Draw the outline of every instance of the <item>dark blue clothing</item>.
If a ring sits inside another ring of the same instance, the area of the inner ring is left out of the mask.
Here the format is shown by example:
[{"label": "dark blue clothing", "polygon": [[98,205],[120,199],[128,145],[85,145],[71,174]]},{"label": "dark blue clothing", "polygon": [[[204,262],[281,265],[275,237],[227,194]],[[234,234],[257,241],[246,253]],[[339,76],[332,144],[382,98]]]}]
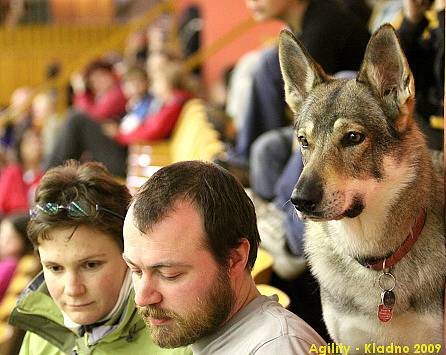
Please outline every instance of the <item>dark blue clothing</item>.
[{"label": "dark blue clothing", "polygon": [[292,253],[296,255],[303,255],[304,251],[304,222],[298,218],[293,204],[291,203],[290,198],[295,185],[296,184],[303,169],[303,164],[300,150],[297,150],[290,158],[287,163],[280,178],[277,182],[275,188],[276,192],[275,205],[286,213],[285,221],[284,221],[287,239],[289,247]]},{"label": "dark blue clothing", "polygon": [[426,136],[430,149],[443,150],[443,130],[431,128],[429,119],[431,115],[443,116],[444,104],[444,77],[445,49],[445,10],[437,13],[439,25],[438,27],[429,31],[429,36],[423,36],[424,31],[428,28],[428,21],[425,17],[418,23],[412,23],[405,18],[398,32],[401,44],[406,55],[411,70],[414,76],[415,84],[416,103],[415,108],[417,121]]},{"label": "dark blue clothing", "polygon": [[[358,70],[368,41],[370,36],[366,28],[354,17],[335,2],[331,0],[311,0],[304,16],[301,33],[298,37],[313,57],[324,69],[328,73],[335,73],[342,70]],[[229,159],[239,165],[248,166],[250,146],[259,135],[269,130],[285,126],[291,123],[286,118],[285,110],[286,106],[284,91],[284,85],[281,75],[277,47],[265,51],[260,60],[259,66],[254,76],[252,91],[248,94],[249,106],[237,139],[234,151],[229,153]]]}]

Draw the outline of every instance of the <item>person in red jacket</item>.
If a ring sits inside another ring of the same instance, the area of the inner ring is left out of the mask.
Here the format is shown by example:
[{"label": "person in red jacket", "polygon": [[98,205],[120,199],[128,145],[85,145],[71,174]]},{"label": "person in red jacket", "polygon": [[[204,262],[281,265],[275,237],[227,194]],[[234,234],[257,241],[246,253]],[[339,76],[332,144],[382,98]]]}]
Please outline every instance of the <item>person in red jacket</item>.
[{"label": "person in red jacket", "polygon": [[[183,89],[183,79],[179,64],[168,62],[155,74],[150,76],[152,80],[152,102],[146,107],[147,111],[137,126],[131,131],[120,128],[120,123],[115,120],[99,123],[87,118],[83,114],[70,117],[68,122],[62,128],[54,149],[46,168],[54,167],[69,159],[79,159],[88,153],[87,159],[102,162],[114,176],[126,177],[127,157],[127,144],[142,140],[156,140],[168,137],[174,128],[184,103],[193,96]],[[130,74],[124,78],[124,87],[129,95],[129,104],[136,100],[131,95],[136,95],[141,99],[139,90],[127,90],[132,86],[145,87],[136,83],[145,80],[141,76]],[[127,116],[133,113],[140,115],[140,106],[131,104],[129,107],[129,111],[122,121],[124,124]]]},{"label": "person in red jacket", "polygon": [[25,255],[33,252],[33,247],[27,236],[27,226],[29,219],[28,213],[24,214],[18,214],[9,216],[3,219],[0,224],[0,302],[1,302],[9,286],[21,257]]},{"label": "person in red jacket", "polygon": [[7,165],[4,169],[0,177],[0,215],[3,216],[21,212],[27,212],[34,198],[34,192],[42,176],[41,164],[43,153],[43,146],[40,133],[38,130],[32,127],[27,127],[19,136],[16,145],[17,162]]},{"label": "person in red jacket", "polygon": [[163,66],[162,70],[156,72],[151,75],[152,82],[151,91],[154,96],[154,100],[161,102],[161,106],[157,112],[149,112],[142,120],[141,124],[129,132],[125,131],[115,123],[111,123],[103,124],[103,130],[105,134],[114,139],[122,145],[126,145],[141,141],[152,141],[168,138],[172,132],[180,115],[184,103],[192,97],[191,93],[183,89],[183,81],[184,77],[182,74],[180,64],[175,62],[169,62]]},{"label": "person in red jacket", "polygon": [[3,216],[21,212],[27,213],[30,205],[34,199],[34,192],[42,176],[42,171],[41,167],[43,152],[43,146],[41,136],[39,131],[32,127],[26,127],[18,136],[16,143],[16,156],[17,162],[11,163],[4,168],[0,178],[0,215]]},{"label": "person in red jacket", "polygon": [[126,167],[127,149],[101,134],[100,122],[119,121],[124,114],[127,100],[122,91],[119,80],[114,73],[112,65],[102,60],[98,60],[90,64],[87,68],[84,75],[76,74],[72,78],[71,83],[74,91],[73,106],[61,128],[52,150],[46,159],[44,166],[45,170],[62,164],[66,159],[80,159],[100,161],[105,164],[108,170],[115,176],[125,177]]},{"label": "person in red jacket", "polygon": [[120,83],[113,70],[112,65],[102,60],[96,60],[87,67],[84,75],[77,73],[72,76],[71,84],[74,92],[73,103],[73,108],[82,112],[95,121],[102,121],[114,118],[120,118],[125,111],[126,99],[121,88]]}]

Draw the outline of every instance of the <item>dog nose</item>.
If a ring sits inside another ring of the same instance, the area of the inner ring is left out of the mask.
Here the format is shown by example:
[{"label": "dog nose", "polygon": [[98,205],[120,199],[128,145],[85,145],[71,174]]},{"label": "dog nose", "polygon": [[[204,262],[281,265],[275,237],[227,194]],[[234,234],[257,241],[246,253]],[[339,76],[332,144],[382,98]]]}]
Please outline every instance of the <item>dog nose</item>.
[{"label": "dog nose", "polygon": [[315,179],[309,180],[305,179],[298,182],[292,193],[290,200],[296,208],[298,210],[302,212],[314,212],[319,204],[322,200],[323,194],[322,184],[319,179]]}]

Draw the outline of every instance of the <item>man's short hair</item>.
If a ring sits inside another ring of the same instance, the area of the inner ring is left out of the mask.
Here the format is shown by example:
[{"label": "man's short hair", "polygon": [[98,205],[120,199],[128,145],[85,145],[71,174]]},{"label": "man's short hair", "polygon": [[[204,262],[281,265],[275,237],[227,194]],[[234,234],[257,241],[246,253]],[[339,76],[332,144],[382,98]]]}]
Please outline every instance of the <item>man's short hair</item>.
[{"label": "man's short hair", "polygon": [[[41,180],[36,191],[35,205],[44,206],[49,203],[66,206],[71,202],[82,201],[92,206],[98,205],[101,210],[89,216],[71,218],[65,209],[53,215],[46,213],[41,209],[34,207],[35,214],[28,225],[28,237],[37,248],[41,240],[49,239],[49,233],[56,228],[67,228],[83,225],[97,230],[112,237],[122,251],[123,249],[123,239],[122,232],[124,219],[117,216],[125,216],[131,197],[127,188],[116,180],[109,173],[103,164],[94,162],[82,164],[71,159],[61,166],[50,169]],[[103,211],[105,209],[112,212]]]},{"label": "man's short hair", "polygon": [[228,172],[215,164],[196,161],[185,161],[170,165],[159,170],[142,186],[134,198],[133,216],[136,227],[141,231],[146,233],[169,214],[177,201],[189,201],[196,207],[201,216],[207,240],[207,246],[219,264],[227,268],[231,250],[239,246],[244,238],[248,239],[250,246],[247,268],[251,270],[256,260],[260,237],[258,231],[254,205],[239,182]]}]

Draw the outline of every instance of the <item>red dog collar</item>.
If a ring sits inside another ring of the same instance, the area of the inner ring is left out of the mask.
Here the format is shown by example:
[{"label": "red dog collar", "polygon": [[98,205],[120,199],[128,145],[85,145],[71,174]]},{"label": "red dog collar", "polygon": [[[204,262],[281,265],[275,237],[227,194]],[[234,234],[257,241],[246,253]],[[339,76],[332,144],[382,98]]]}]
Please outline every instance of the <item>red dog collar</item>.
[{"label": "red dog collar", "polygon": [[390,268],[403,258],[410,250],[418,238],[425,224],[426,215],[426,211],[423,209],[418,216],[409,234],[404,242],[393,254],[388,257],[381,259],[377,260],[373,260],[371,264],[366,261],[363,265],[374,270],[382,270],[385,268]]}]

